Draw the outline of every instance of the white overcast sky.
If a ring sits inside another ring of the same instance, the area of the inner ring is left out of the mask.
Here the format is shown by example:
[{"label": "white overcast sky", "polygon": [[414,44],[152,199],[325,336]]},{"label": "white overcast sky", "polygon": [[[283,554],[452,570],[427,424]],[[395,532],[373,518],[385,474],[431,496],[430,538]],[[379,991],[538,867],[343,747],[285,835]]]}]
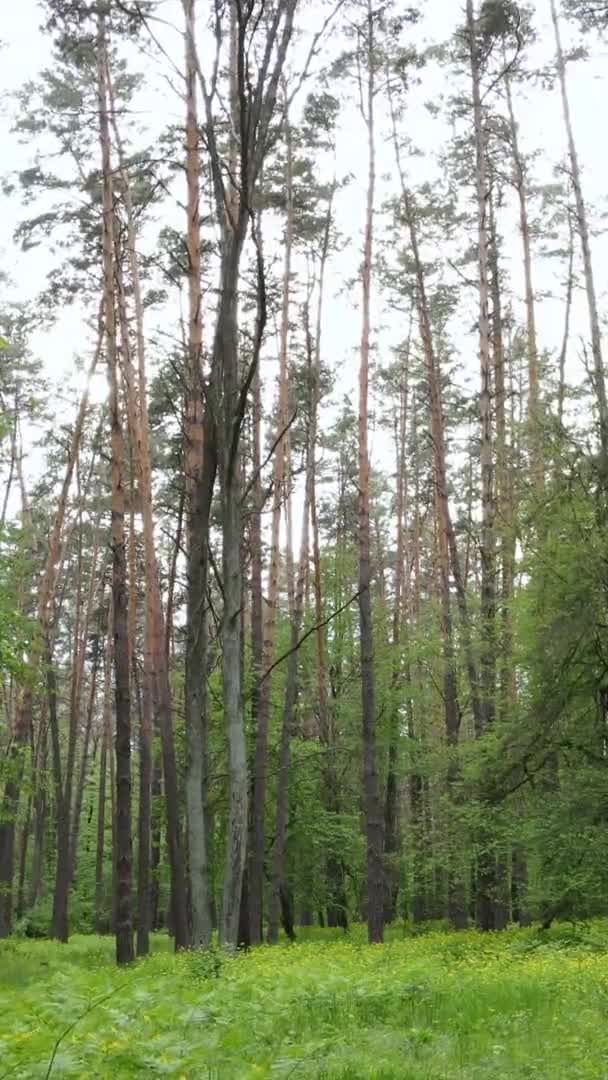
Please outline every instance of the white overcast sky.
[{"label": "white overcast sky", "polygon": [[[0,53],[0,171],[2,175],[31,163],[34,147],[20,145],[10,130],[15,107],[10,94],[51,62],[50,43],[39,30],[41,15],[36,0],[3,1],[0,19],[0,40],[6,43]],[[608,143],[606,136],[606,45],[591,41],[592,59],[569,67],[569,85],[576,137],[583,167],[585,195],[596,211],[594,221],[598,226],[607,207]],[[366,168],[364,134],[354,111],[342,126],[338,146],[339,172],[352,172],[356,178],[339,203],[339,224],[356,245],[333,267],[332,290],[337,293],[341,277],[352,277],[356,270],[363,219]],[[517,93],[516,107],[521,126],[521,140],[525,152],[541,150],[534,176],[539,181],[551,181],[553,166],[566,152],[558,88],[550,92],[532,89]],[[22,254],[12,242],[13,230],[23,212],[17,200],[3,198],[0,220],[0,266],[10,273],[14,286],[10,294],[15,298],[30,298],[43,287],[51,259],[40,247]],[[354,386],[357,359],[356,346],[359,330],[355,293],[331,297],[326,306],[325,354],[340,371],[340,387]],[[83,341],[78,312],[67,313],[53,332],[35,334],[34,346],[44,358],[49,372],[64,380]],[[430,155],[441,150],[447,132],[441,120],[433,121],[421,104],[447,90],[441,77],[423,73],[422,89],[413,95],[408,120],[410,138]],[[462,4],[456,0],[426,0],[423,23],[416,33],[417,40],[444,41],[462,18]],[[158,75],[153,74],[144,107],[151,132],[159,131],[167,121],[181,119],[181,106]],[[539,327],[542,347],[557,349],[562,333],[561,302],[548,299],[539,304]],[[536,26],[540,36],[530,60],[549,64],[554,52],[548,0],[536,0]],[[603,302],[608,291],[608,242],[599,234],[593,239],[597,287]],[[521,293],[521,260],[515,215],[512,233],[505,237],[517,293]],[[558,292],[564,267],[537,266],[538,292]],[[587,336],[585,308],[580,295],[576,302],[574,335]],[[380,172],[392,172],[392,154],[388,146],[380,149]],[[163,39],[180,63],[181,45],[178,34]],[[164,11],[175,11],[175,22],[181,26],[177,0],[167,0]],[[564,24],[565,42],[576,42],[576,33]],[[420,166],[431,176],[437,167],[432,163]],[[472,338],[469,349],[474,362],[476,344]],[[392,186],[380,184],[380,198]],[[474,386],[475,362],[468,367]]]}]

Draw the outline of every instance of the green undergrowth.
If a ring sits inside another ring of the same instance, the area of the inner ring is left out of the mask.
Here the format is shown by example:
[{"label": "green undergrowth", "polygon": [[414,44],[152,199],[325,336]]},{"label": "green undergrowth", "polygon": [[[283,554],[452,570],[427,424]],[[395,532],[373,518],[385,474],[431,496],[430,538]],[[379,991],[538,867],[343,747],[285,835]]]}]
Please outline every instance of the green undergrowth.
[{"label": "green undergrowth", "polygon": [[385,946],[368,947],[360,927],[343,937],[317,930],[302,932],[303,941],[228,958],[216,952],[173,955],[166,937],[155,937],[152,956],[123,971],[115,968],[111,938],[74,937],[68,946],[42,941],[11,940],[0,944],[0,1078],[113,1078],[166,1076],[188,1080],[260,1080],[264,1077],[327,1080],[454,1080],[458,1078],[526,1078],[608,1080],[608,924],[599,921],[584,927],[560,926],[549,932],[509,930],[501,934],[431,932],[413,935],[394,927]]}]

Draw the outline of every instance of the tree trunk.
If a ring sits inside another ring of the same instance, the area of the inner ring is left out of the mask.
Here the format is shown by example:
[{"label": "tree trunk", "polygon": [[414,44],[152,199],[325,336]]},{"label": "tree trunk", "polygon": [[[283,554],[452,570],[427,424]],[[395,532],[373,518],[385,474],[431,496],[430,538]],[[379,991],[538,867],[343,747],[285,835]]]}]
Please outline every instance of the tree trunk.
[{"label": "tree trunk", "polygon": [[105,892],[104,885],[106,793],[108,754],[112,754],[111,732],[112,726],[112,645],[113,639],[112,616],[112,607],[110,603],[108,615],[104,664],[103,724],[101,736],[100,764],[97,812],[95,879],[95,928],[97,933],[102,933],[106,926],[104,911]]},{"label": "tree trunk", "polygon": [[311,448],[309,439],[306,492],[302,516],[302,529],[297,579],[293,589],[294,570],[293,563],[291,526],[287,529],[287,560],[290,565],[288,571],[292,584],[290,590],[293,595],[293,604],[290,608],[291,636],[290,643],[291,652],[288,658],[284,705],[280,739],[277,786],[275,832],[272,858],[268,929],[268,942],[274,945],[278,939],[281,910],[281,890],[285,888],[284,875],[284,866],[289,810],[289,791],[291,748],[291,740],[293,736],[298,692],[299,640],[303,617],[306,569],[309,555],[309,513],[311,461]]},{"label": "tree trunk", "polygon": [[[481,690],[481,724],[476,733],[479,738],[493,723],[495,718],[496,670],[496,638],[495,617],[496,595],[496,559],[494,477],[491,382],[492,372],[489,306],[490,290],[489,245],[489,188],[487,176],[486,143],[482,113],[480,60],[472,0],[467,0],[467,24],[469,40],[472,88],[478,230],[479,302],[479,346],[481,382],[479,404],[480,426],[481,506],[480,554],[481,562],[481,637],[480,660]],[[484,820],[479,831],[479,848],[476,885],[478,919],[482,929],[493,928],[496,877],[494,844],[489,821]]]},{"label": "tree trunk", "polygon": [[478,53],[473,6],[473,0],[467,0],[467,18],[472,86],[475,153],[475,175],[477,202],[479,282],[479,346],[481,385],[479,401],[481,486],[481,521],[480,550],[482,575],[481,586],[481,730],[487,729],[494,719],[495,705],[495,519],[491,376],[492,371],[489,305],[490,289],[488,208],[489,192],[487,176],[486,145],[482,114],[480,61]]},{"label": "tree trunk", "polygon": [[398,823],[399,809],[397,774],[399,737],[401,720],[401,695],[403,691],[402,666],[402,649],[405,541],[407,493],[406,448],[409,379],[410,327],[399,391],[399,414],[396,426],[396,471],[397,481],[396,504],[396,555],[392,640],[394,655],[392,678],[392,694],[396,700],[392,707],[384,813],[385,901],[384,918],[386,923],[392,923],[396,916],[399,881],[399,870],[396,860],[399,847]]},{"label": "tree trunk", "polygon": [[587,210],[582,190],[581,173],[573,130],[567,87],[565,58],[563,52],[559,22],[555,0],[551,0],[551,13],[555,36],[557,67],[568,146],[571,180],[575,200],[577,224],[580,238],[583,261],[585,284],[589,314],[592,353],[594,366],[594,379],[600,426],[600,439],[603,457],[608,456],[608,406],[602,350],[601,330],[598,309],[593,268]]},{"label": "tree trunk", "polygon": [[528,212],[527,180],[525,167],[519,146],[518,129],[514,112],[510,78],[508,73],[505,77],[505,87],[509,118],[511,146],[514,168],[515,184],[519,205],[519,216],[523,253],[526,317],[526,345],[528,376],[528,422],[530,461],[533,480],[537,491],[542,493],[544,486],[543,438],[539,388],[539,372],[534,290],[533,281],[531,241]]},{"label": "tree trunk", "polygon": [[[127,249],[136,321],[136,337],[138,388],[138,413],[134,423],[137,445],[135,460],[139,462],[145,560],[145,579],[144,678],[148,683],[157,715],[160,732],[165,788],[165,792],[175,948],[187,948],[189,941],[185,876],[179,833],[179,795],[172,720],[172,709],[166,646],[166,639],[155,542],[147,397],[144,328],[144,310],[137,256],[136,230],[130,183],[114,109],[112,115],[127,214]],[[132,381],[130,339],[123,335],[123,361]],[[147,737],[147,731],[141,730],[142,737]]]},{"label": "tree trunk", "polygon": [[366,121],[368,140],[368,180],[362,277],[362,324],[360,354],[358,437],[359,516],[359,593],[363,755],[363,776],[367,854],[367,909],[368,937],[371,944],[383,941],[384,874],[383,857],[383,820],[376,761],[376,719],[373,630],[371,592],[370,519],[368,427],[368,403],[370,336],[370,313],[375,185],[375,153],[374,104],[375,91],[374,18],[371,0],[367,2],[367,24]]},{"label": "tree trunk", "polygon": [[187,819],[192,929],[191,943],[194,947],[209,946],[212,932],[208,853],[205,816],[207,713],[207,652],[208,522],[215,475],[215,452],[211,445],[204,446],[203,404],[200,192],[195,30],[195,0],[184,0],[186,59],[186,108],[187,232],[189,309],[185,415],[186,419],[186,487],[188,504],[187,523],[187,607],[185,685],[185,702],[187,757],[185,794]]},{"label": "tree trunk", "polygon": [[[68,911],[70,887],[72,883],[76,843],[75,823],[79,818],[82,801],[82,787],[86,773],[86,756],[88,752],[88,743],[83,749],[84,773],[77,795],[77,815],[72,822],[72,800],[82,693],[89,630],[96,591],[99,544],[98,519],[96,524],[87,600],[83,618],[82,575],[82,518],[83,504],[80,486],[80,469],[77,463],[76,474],[79,499],[77,570],[75,609],[74,640],[71,679],[67,753],[63,786],[58,796],[57,815],[57,853],[55,885],[50,936],[67,943],[69,935],[69,920]],[[91,691],[85,726],[89,736],[94,704],[96,662],[93,667]]]},{"label": "tree trunk", "polygon": [[[414,264],[416,305],[429,389],[435,507],[438,535],[439,602],[440,606],[443,661],[443,701],[445,730],[450,756],[448,767],[448,787],[453,798],[456,791],[459,772],[457,753],[461,718],[457,688],[457,661],[454,642],[450,580],[450,562],[455,579],[459,577],[459,565],[449,506],[446,460],[445,431],[442,397],[441,375],[435,349],[426,291],[425,274],[419,250],[415,208],[403,174],[393,111],[393,133],[398,170],[400,175],[404,211]],[[457,929],[466,926],[466,913],[464,909],[464,885],[457,870],[448,868],[448,913],[451,924]],[[461,614],[474,717],[478,715],[477,675],[472,655],[467,604],[464,589],[461,589]]]},{"label": "tree trunk", "polygon": [[97,640],[93,645],[94,651],[88,701],[87,705],[84,735],[74,807],[71,830],[70,867],[70,883],[74,883],[84,794],[87,782],[90,747],[97,689],[97,681],[99,662],[99,644]]},{"label": "tree trunk", "polygon": [[[277,416],[276,445],[273,466],[273,495],[267,613],[263,629],[263,645],[262,672],[272,664],[277,618],[278,585],[280,562],[280,525],[281,509],[285,494],[284,490],[286,447],[289,405],[289,369],[288,360],[292,247],[293,243],[293,158],[291,128],[287,109],[284,115],[284,132],[286,152],[285,181],[286,212],[279,354],[279,398]],[[252,801],[252,847],[249,863],[249,888],[250,932],[252,944],[259,944],[262,938],[265,838],[265,816],[268,727],[272,682],[271,676],[260,685],[258,696]]]},{"label": "tree trunk", "polygon": [[252,466],[254,474],[253,503],[250,520],[251,582],[251,672],[252,686],[251,713],[255,742],[252,784],[253,790],[249,859],[247,868],[248,886],[248,939],[250,944],[259,944],[264,936],[262,931],[264,872],[264,826],[265,822],[263,792],[266,768],[268,706],[262,718],[263,731],[260,731],[260,701],[263,693],[267,694],[267,687],[260,682],[264,668],[264,623],[262,581],[263,567],[262,544],[262,521],[263,499],[261,476],[261,439],[262,407],[259,369],[255,375],[253,385],[252,446]]},{"label": "tree trunk", "polygon": [[222,284],[215,346],[221,380],[223,407],[221,431],[220,480],[222,508],[224,611],[222,640],[223,648],[223,689],[224,719],[227,731],[229,758],[229,812],[220,939],[227,948],[235,948],[237,943],[242,882],[246,856],[248,809],[248,788],[246,751],[241,692],[241,610],[242,588],[241,551],[241,474],[239,458],[240,425],[239,410],[239,381],[237,311],[238,302],[237,291],[240,257],[244,234],[228,237],[223,259]]},{"label": "tree trunk", "polygon": [[162,852],[161,807],[162,797],[162,772],[160,756],[155,753],[152,764],[152,804],[153,808],[151,816],[151,874],[150,897],[150,923],[152,931],[161,929],[164,924],[161,917],[160,898],[160,871]]},{"label": "tree trunk", "polygon": [[567,273],[564,327],[559,363],[558,408],[558,422],[561,429],[563,424],[564,406],[566,390],[566,363],[569,343],[574,285],[574,227],[572,210],[568,210],[569,238],[568,269]]},{"label": "tree trunk", "polygon": [[107,68],[105,15],[100,10],[97,29],[99,130],[102,161],[103,196],[103,255],[106,349],[110,386],[110,404],[112,479],[112,585],[116,721],[116,957],[119,965],[133,960],[132,900],[131,889],[132,855],[131,820],[131,736],[127,582],[124,520],[125,502],[123,479],[124,442],[119,398],[114,285],[114,217],[111,151],[106,74]]},{"label": "tree trunk", "polygon": [[48,746],[48,722],[45,717],[41,722],[36,766],[34,798],[34,829],[31,874],[28,897],[28,907],[33,908],[41,894],[43,881],[44,851],[46,832],[45,827],[47,812],[47,792],[46,777]]},{"label": "tree trunk", "polygon": [[[254,198],[268,145],[269,128],[275,111],[277,90],[293,29],[296,0],[285,0],[267,25],[257,86],[250,86],[246,74],[251,39],[248,35],[249,16],[239,4],[231,4],[230,110],[232,123],[229,147],[228,186],[225,182],[226,170],[219,151],[211,94],[197,63],[206,112],[206,130],[214,189],[216,216],[222,233],[219,300],[207,407],[217,426],[223,545],[223,702],[229,754],[229,807],[220,942],[231,949],[237,945],[243,874],[246,856],[248,815],[248,776],[241,692],[241,628],[242,574],[240,561],[242,528],[241,516],[242,488],[239,450],[242,424],[259,351],[259,341],[243,386],[239,383],[238,294],[241,255],[247,232],[251,224],[256,251],[259,277],[263,280],[262,255],[256,226]],[[263,320],[258,319],[258,335],[263,332]]]}]

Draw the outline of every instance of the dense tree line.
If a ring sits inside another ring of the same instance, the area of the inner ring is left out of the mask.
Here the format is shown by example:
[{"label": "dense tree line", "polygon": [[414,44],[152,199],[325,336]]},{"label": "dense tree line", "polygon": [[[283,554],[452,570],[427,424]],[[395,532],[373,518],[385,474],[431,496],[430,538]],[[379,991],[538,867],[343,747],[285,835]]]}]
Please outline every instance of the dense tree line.
[{"label": "dense tree line", "polygon": [[[450,40],[429,44],[418,8],[363,0],[155,4],[154,0],[42,0],[41,13],[52,50],[48,68],[17,97],[14,132],[31,150],[32,166],[5,180],[5,191],[21,209],[14,239],[49,258],[48,284],[41,296],[0,308],[2,503],[0,549],[1,749],[0,936],[18,930],[67,940],[72,929],[115,932],[118,962],[149,952],[151,931],[168,926],[177,948],[210,945],[214,931],[228,948],[297,936],[297,924],[366,922],[373,943],[396,918],[499,930],[509,923],[605,913],[608,795],[607,509],[608,424],[600,282],[593,259],[596,211],[587,201],[569,89],[573,33],[605,29],[606,5],[549,2],[547,26],[538,10],[504,0],[469,1]],[[56,407],[31,334],[58,321],[68,305],[82,318],[84,392]],[[560,95],[565,149],[550,184],[540,185],[518,118],[530,95]],[[170,86],[176,120],[153,137],[135,120],[155,92],[152,60]],[[348,126],[359,144],[362,220],[344,222],[352,178],[342,172],[339,147]],[[337,357],[337,285],[351,293],[358,345],[347,357]],[[425,114],[448,138],[424,157],[412,138]],[[540,72],[531,64],[541,25],[552,30],[552,63]],[[537,285],[550,262],[558,302]],[[560,319],[556,350],[543,341],[547,321]],[[46,447],[29,463],[26,450],[40,428]],[[450,91],[424,103],[422,94],[440,79]],[[91,393],[98,372],[108,376],[105,401]]]}]

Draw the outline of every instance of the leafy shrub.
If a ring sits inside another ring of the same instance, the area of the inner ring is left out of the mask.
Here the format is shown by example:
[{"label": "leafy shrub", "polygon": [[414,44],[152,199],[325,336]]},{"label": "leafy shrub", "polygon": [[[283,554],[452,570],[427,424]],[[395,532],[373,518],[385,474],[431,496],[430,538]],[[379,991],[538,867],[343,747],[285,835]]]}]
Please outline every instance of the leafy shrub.
[{"label": "leafy shrub", "polygon": [[194,950],[188,954],[188,971],[195,982],[206,982],[220,977],[225,961],[225,954],[216,946],[205,947]]}]

